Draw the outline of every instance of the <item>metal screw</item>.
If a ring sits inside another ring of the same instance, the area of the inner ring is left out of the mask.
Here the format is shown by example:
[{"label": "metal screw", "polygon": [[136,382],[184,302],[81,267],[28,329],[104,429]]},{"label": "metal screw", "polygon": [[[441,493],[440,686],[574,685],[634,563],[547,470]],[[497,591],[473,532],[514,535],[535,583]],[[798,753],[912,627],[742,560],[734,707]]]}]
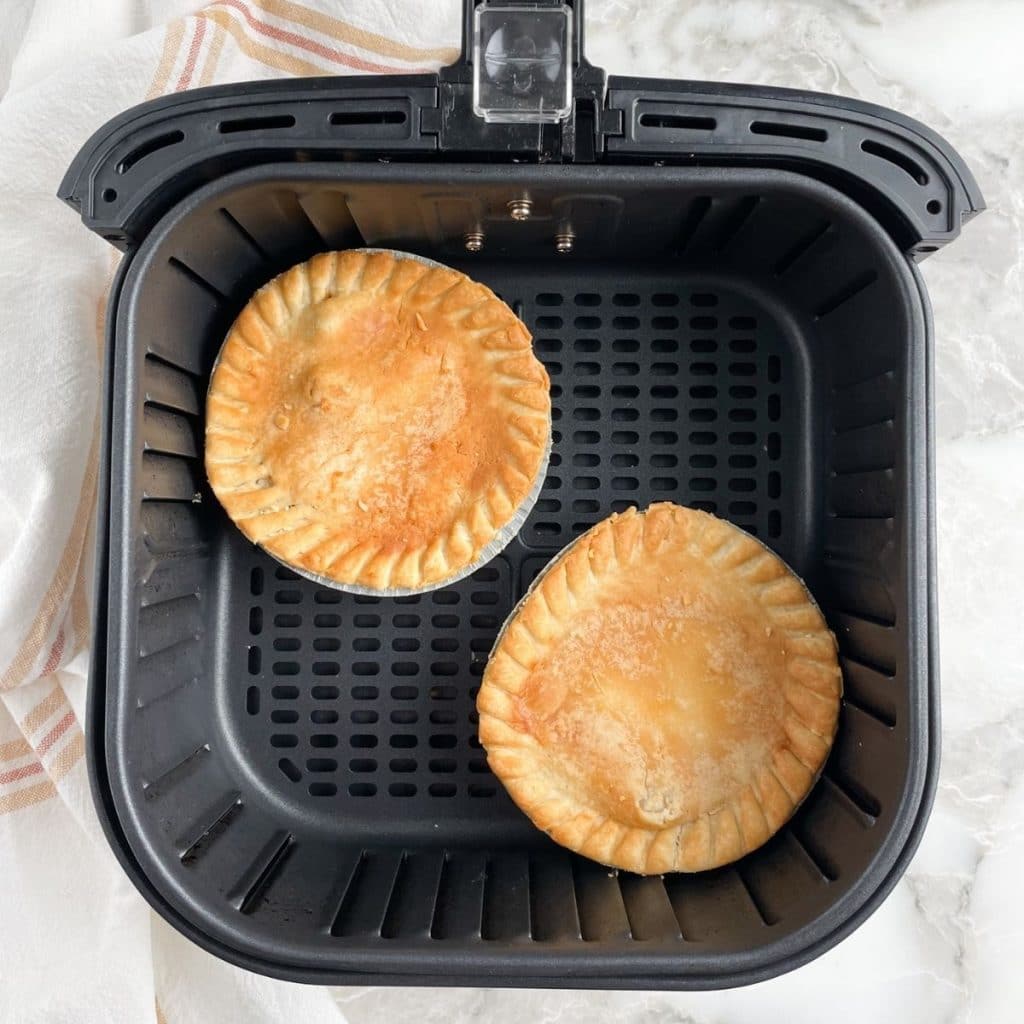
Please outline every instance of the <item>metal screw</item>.
[{"label": "metal screw", "polygon": [[532,210],[532,203],[530,199],[523,197],[512,200],[507,204],[507,208],[512,219],[518,221],[525,221],[531,216]]},{"label": "metal screw", "polygon": [[554,241],[556,252],[560,254],[567,254],[572,252],[575,240],[575,236],[571,230],[564,230],[556,234]]},{"label": "metal screw", "polygon": [[464,242],[465,248],[468,252],[475,253],[479,252],[483,249],[485,237],[482,231],[469,231],[464,236]]}]

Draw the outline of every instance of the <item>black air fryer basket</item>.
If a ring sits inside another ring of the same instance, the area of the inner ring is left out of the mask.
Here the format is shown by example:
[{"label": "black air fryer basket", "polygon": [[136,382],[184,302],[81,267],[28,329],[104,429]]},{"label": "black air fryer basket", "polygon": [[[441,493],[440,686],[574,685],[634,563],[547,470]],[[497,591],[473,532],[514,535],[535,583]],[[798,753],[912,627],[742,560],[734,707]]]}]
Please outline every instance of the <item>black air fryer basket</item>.
[{"label": "black air fryer basket", "polygon": [[[112,847],[136,885],[162,916],[209,951],[253,970],[304,982],[672,988],[725,987],[770,977],[817,956],[862,922],[898,880],[921,835],[936,784],[938,740],[929,307],[915,262],[951,240],[984,203],[962,160],[930,130],[886,109],[808,92],[609,77],[582,59],[582,3],[467,9],[463,60],[437,75],[275,81],[199,90],[144,104],[108,123],[84,147],[60,189],[88,226],[126,252],[109,302],[90,747],[93,792]],[[489,770],[476,734],[475,696],[487,655],[506,614],[552,555],[610,511],[667,499],[725,516],[776,549],[808,582],[838,639],[846,689],[838,736],[823,777],[792,821],[771,842],[732,866],[701,874],[643,878],[606,869],[555,846],[518,811]],[[459,584],[422,596],[382,599],[342,594],[299,578],[247,543],[214,499],[202,471],[203,409],[210,368],[228,327],[255,288],[318,251],[366,245],[403,249],[445,262],[492,286],[526,322],[553,381],[554,452],[543,493],[521,534],[503,554]]]}]

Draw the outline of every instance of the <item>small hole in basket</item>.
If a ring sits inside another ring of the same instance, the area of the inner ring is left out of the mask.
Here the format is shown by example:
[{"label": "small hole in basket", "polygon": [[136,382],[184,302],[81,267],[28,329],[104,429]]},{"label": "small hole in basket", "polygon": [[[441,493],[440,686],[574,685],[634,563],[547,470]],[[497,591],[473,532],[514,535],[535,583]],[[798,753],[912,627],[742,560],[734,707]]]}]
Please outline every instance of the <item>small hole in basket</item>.
[{"label": "small hole in basket", "polygon": [[389,795],[397,797],[403,797],[414,796],[417,791],[417,787],[411,783],[391,783],[388,788]]},{"label": "small hole in basket", "polygon": [[611,439],[612,443],[618,445],[636,445],[639,441],[639,435],[636,431],[628,430],[620,430],[612,432]]},{"label": "small hole in basket", "polygon": [[418,763],[415,759],[406,757],[407,758],[394,758],[389,761],[389,768],[392,772],[399,773],[410,773],[416,771]]},{"label": "small hole in basket", "polygon": [[377,699],[379,692],[377,686],[364,685],[354,686],[351,691],[352,698],[356,700],[370,700]]},{"label": "small hole in basket", "polygon": [[612,345],[612,349],[614,353],[630,354],[638,352],[640,348],[640,344],[637,340],[633,339],[620,338],[613,341]]},{"label": "small hole in basket", "polygon": [[781,418],[781,403],[780,396],[776,394],[768,395],[767,404],[767,410],[769,421],[776,422]]},{"label": "small hole in basket", "polygon": [[391,698],[395,700],[413,700],[417,698],[419,694],[418,687],[409,685],[398,685],[392,687],[390,691]]},{"label": "small hole in basket", "polygon": [[437,677],[446,677],[458,675],[459,665],[453,661],[438,661],[431,663],[430,668],[431,675]]},{"label": "small hole in basket", "polygon": [[678,481],[675,477],[653,477],[650,483],[651,489],[655,491],[662,492],[674,491],[678,489]]},{"label": "small hole in basket", "polygon": [[611,461],[613,466],[622,468],[635,466],[639,464],[639,456],[634,453],[617,453],[612,456]]},{"label": "small hole in basket", "polygon": [[629,316],[622,315],[613,317],[612,325],[615,329],[622,330],[633,330],[639,328],[640,324],[640,319],[635,316]]},{"label": "small hole in basket", "polygon": [[457,768],[457,762],[451,758],[434,758],[429,761],[428,767],[431,772],[443,774],[448,773],[454,773]]},{"label": "small hole in basket", "polygon": [[613,491],[632,491],[637,489],[639,485],[638,478],[630,476],[621,476],[612,478],[611,485]]},{"label": "small hole in basket", "polygon": [[708,293],[694,293],[690,300],[692,305],[696,307],[710,307],[717,306],[718,302],[718,298],[714,294]]},{"label": "small hole in basket", "polygon": [[295,651],[299,650],[301,646],[301,642],[298,638],[290,637],[278,637],[273,642],[273,647],[275,651],[284,652]]},{"label": "small hole in basket", "polygon": [[356,797],[367,797],[374,796],[377,791],[377,785],[370,783],[354,783],[349,786],[349,794]]},{"label": "small hole in basket", "polygon": [[690,479],[689,483],[689,487],[692,491],[699,492],[707,492],[714,491],[717,487],[717,482],[714,478],[706,477],[695,477]]},{"label": "small hole in basket", "polygon": [[314,638],[312,646],[314,651],[321,652],[331,652],[338,651],[341,646],[341,641],[335,637],[318,637]]},{"label": "small hole in basket", "polygon": [[312,773],[328,773],[336,771],[338,767],[338,763],[334,758],[319,757],[307,759],[306,764],[307,770]]},{"label": "small hole in basket", "polygon": [[296,700],[299,696],[300,692],[298,686],[286,685],[276,685],[272,687],[271,694],[273,698],[281,700]]},{"label": "small hole in basket", "polygon": [[742,478],[731,478],[728,483],[728,487],[731,492],[740,493],[753,492],[756,488],[756,480],[744,477]]},{"label": "small hole in basket", "polygon": [[117,198],[118,194],[116,190],[108,187],[103,190],[101,194],[104,201],[108,203],[113,203]]},{"label": "small hole in basket", "polygon": [[689,461],[689,467],[696,469],[709,469],[716,467],[718,460],[716,455],[699,453],[690,456]]},{"label": "small hole in basket", "polygon": [[756,349],[756,343],[753,339],[747,338],[737,338],[730,341],[729,346],[731,351],[738,354],[748,354],[753,353]]},{"label": "small hole in basket", "polygon": [[554,338],[538,338],[535,343],[535,347],[538,352],[542,354],[548,354],[557,353],[562,351],[562,344],[561,340]]},{"label": "small hole in basket", "polygon": [[616,408],[612,410],[611,416],[612,422],[633,422],[639,419],[640,414],[638,409],[633,408]]},{"label": "small hole in basket", "polygon": [[[274,616],[274,625],[279,628],[285,628],[290,629],[299,628],[302,624],[302,619],[301,615],[290,613],[279,613]],[[339,620],[329,625],[340,625],[340,617],[332,616]],[[314,624],[319,624],[316,620],[321,617],[318,616],[314,618]]]},{"label": "small hole in basket", "polygon": [[616,376],[636,376],[639,372],[639,364],[634,362],[617,362],[612,364],[612,373]]},{"label": "small hole in basket", "polygon": [[926,205],[927,212],[933,215],[936,215],[942,212],[942,203],[936,199],[931,199]]},{"label": "small hole in basket", "polygon": [[310,738],[310,743],[313,748],[335,748],[338,744],[338,737],[332,734],[322,733],[313,733]]},{"label": "small hole in basket", "polygon": [[[708,431],[697,431],[689,433],[689,440],[692,445],[705,446],[714,445],[717,441],[718,434]],[[652,442],[655,435],[652,434]]]},{"label": "small hole in basket", "polygon": [[653,306],[660,307],[668,307],[677,306],[680,301],[679,295],[671,293],[656,293],[652,295],[651,302]]},{"label": "small hole in basket", "polygon": [[590,338],[577,339],[573,344],[573,351],[579,353],[592,354],[600,351],[600,343],[598,339]]},{"label": "small hole in basket", "polygon": [[739,516],[751,516],[756,514],[757,508],[756,503],[749,501],[733,501],[729,503],[728,508],[730,515]]},{"label": "small hole in basket", "polygon": [[397,652],[416,652],[420,647],[420,643],[419,639],[411,637],[399,637],[392,640],[392,649]]},{"label": "small hole in basket", "polygon": [[707,407],[690,408],[688,415],[690,422],[699,423],[713,422],[717,420],[718,416],[718,409]]},{"label": "small hole in basket", "polygon": [[768,474],[767,483],[767,491],[769,499],[777,500],[781,494],[781,478],[778,472],[774,471]]},{"label": "small hole in basket", "polygon": [[260,713],[260,690],[256,686],[251,686],[247,689],[246,696],[246,710],[248,714],[254,716]]},{"label": "small hole in basket", "polygon": [[656,454],[651,455],[649,458],[650,466],[657,468],[668,468],[678,466],[678,456],[674,454],[668,453]]},{"label": "small hole in basket", "polygon": [[766,444],[766,449],[768,458],[774,461],[779,459],[781,452],[781,435],[775,432],[771,432],[768,436]]},{"label": "small hole in basket", "polygon": [[318,709],[310,712],[310,721],[314,724],[333,724],[339,721],[339,713],[334,710]]},{"label": "small hole in basket", "polygon": [[781,513],[777,510],[770,510],[768,517],[768,536],[774,538],[781,536]]},{"label": "small hole in basket", "polygon": [[449,749],[454,748],[457,744],[457,737],[452,734],[437,734],[431,736],[429,740],[430,747],[436,749]]},{"label": "small hole in basket", "polygon": [[260,673],[262,656],[260,647],[256,646],[251,646],[248,651],[247,661],[248,669],[250,675],[257,675]]},{"label": "small hole in basket", "polygon": [[350,721],[355,724],[375,724],[379,719],[379,715],[377,711],[373,710],[355,710],[350,713]]},{"label": "small hole in basket", "polygon": [[390,713],[390,721],[394,724],[404,725],[415,724],[418,720],[418,712],[413,710],[397,710]]},{"label": "small hole in basket", "polygon": [[349,761],[349,770],[356,773],[370,773],[377,770],[378,764],[374,758],[354,758]]},{"label": "small hole in basket", "polygon": [[[653,431],[650,435],[650,443],[656,445],[674,445],[678,443],[679,437],[675,431],[665,430]],[[701,443],[714,444],[716,439],[716,435],[712,433],[698,433],[690,435],[690,440],[696,443]],[[710,440],[700,441],[695,441],[694,438],[710,438]]]},{"label": "small hole in basket", "polygon": [[293,710],[276,709],[271,712],[270,718],[271,722],[278,724],[293,724],[299,721],[299,713]]},{"label": "small hole in basket", "polygon": [[350,737],[350,744],[353,748],[360,749],[369,749],[378,746],[378,737],[371,734],[355,734]]},{"label": "small hole in basket", "polygon": [[729,411],[729,421],[736,423],[745,423],[754,422],[757,418],[756,410],[748,408],[736,408]]},{"label": "small hole in basket", "polygon": [[274,598],[277,603],[286,605],[297,604],[301,602],[301,592],[294,589],[280,589],[275,592]]},{"label": "small hole in basket", "polygon": [[289,661],[279,661],[273,663],[272,670],[274,675],[285,676],[299,675],[300,667],[297,662]]},{"label": "small hole in basket", "polygon": [[496,787],[486,785],[470,784],[468,788],[469,796],[476,798],[484,798],[494,796],[496,792]]},{"label": "small hole in basket", "polygon": [[418,746],[418,737],[413,734],[397,734],[390,737],[390,746],[397,749],[410,749]]},{"label": "small hole in basket", "polygon": [[729,456],[728,463],[729,467],[735,469],[752,468],[756,466],[758,460],[755,456],[747,454],[734,454]]},{"label": "small hole in basket", "polygon": [[596,293],[579,293],[574,296],[574,301],[577,306],[590,307],[600,305],[601,301],[600,295]]},{"label": "small hole in basket", "polygon": [[311,688],[311,695],[313,699],[320,700],[330,700],[337,699],[340,695],[340,690],[337,686],[329,685],[316,685]]},{"label": "small hole in basket", "polygon": [[436,700],[454,700],[457,695],[457,691],[455,687],[450,685],[437,685],[430,688],[428,692],[431,699]]},{"label": "small hole in basket", "polygon": [[249,621],[249,631],[251,635],[255,636],[260,634],[262,630],[263,614],[262,609],[258,607],[250,608]]},{"label": "small hole in basket", "polygon": [[312,671],[315,676],[337,676],[340,672],[340,666],[337,662],[321,661],[313,662]]},{"label": "small hole in basket", "polygon": [[613,305],[621,307],[634,307],[640,305],[640,297],[633,293],[615,293],[612,298]]},{"label": "small hole in basket", "polygon": [[356,614],[353,618],[353,623],[356,628],[378,628],[381,624],[381,619],[380,615],[374,614]]},{"label": "small hole in basket", "polygon": [[337,787],[334,783],[319,781],[315,782],[311,782],[308,788],[310,795],[320,797],[327,797],[337,795]]},{"label": "small hole in basket", "polygon": [[696,339],[691,339],[689,347],[692,352],[698,354],[706,354],[716,352],[719,344],[714,339],[706,338],[700,338]]},{"label": "small hole in basket", "polygon": [[279,768],[288,779],[293,782],[298,782],[302,777],[301,771],[293,761],[287,758],[281,758],[278,763]]},{"label": "small hole in basket", "polygon": [[612,395],[614,398],[629,399],[635,399],[639,397],[639,387],[636,385],[615,385],[612,389]]},{"label": "small hole in basket", "polygon": [[742,446],[749,446],[757,443],[757,434],[747,431],[733,431],[728,436],[729,445]]},{"label": "small hole in basket", "polygon": [[271,747],[283,749],[298,747],[298,736],[288,733],[279,733],[277,734],[272,734],[270,738]]},{"label": "small hole in basket", "polygon": [[679,343],[677,339],[654,339],[651,343],[651,349],[654,353],[663,354],[676,354],[679,350]]},{"label": "small hole in basket", "polygon": [[431,649],[436,652],[445,653],[451,653],[457,651],[459,644],[457,638],[439,637],[433,639],[431,643]]},{"label": "small hole in basket", "polygon": [[352,668],[352,673],[357,676],[371,676],[379,674],[380,670],[380,665],[376,662],[361,661],[353,663]]},{"label": "small hole in basket", "polygon": [[434,797],[453,797],[456,793],[456,786],[451,783],[432,783],[428,788],[429,794]]},{"label": "small hole in basket", "polygon": [[457,615],[449,614],[439,614],[432,616],[431,620],[433,627],[439,629],[453,629],[458,627],[460,620]]}]

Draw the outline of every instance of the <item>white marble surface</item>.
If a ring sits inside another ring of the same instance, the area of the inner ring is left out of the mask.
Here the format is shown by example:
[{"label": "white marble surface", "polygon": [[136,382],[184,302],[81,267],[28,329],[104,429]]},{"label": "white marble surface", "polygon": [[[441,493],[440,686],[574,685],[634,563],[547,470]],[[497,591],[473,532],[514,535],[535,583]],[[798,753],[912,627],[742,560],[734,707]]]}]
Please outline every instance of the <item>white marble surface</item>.
[{"label": "white marble surface", "polygon": [[587,50],[592,61],[616,73],[764,83],[841,93],[896,107],[930,124],[954,143],[977,175],[990,207],[955,244],[923,265],[934,307],[937,354],[938,512],[941,617],[943,764],[935,810],[919,852],[889,900],[859,931],[822,958],[792,974],[751,988],[717,993],[659,994],[488,990],[338,989],[337,998],[351,1024],[577,1022],[640,1024],[835,1024],[874,1022],[1016,1024],[1024,1018],[1024,701],[1024,628],[1019,621],[1024,573],[1024,170],[1024,77],[1017,71],[1024,34],[1024,3],[1019,0],[790,0],[589,0]]}]

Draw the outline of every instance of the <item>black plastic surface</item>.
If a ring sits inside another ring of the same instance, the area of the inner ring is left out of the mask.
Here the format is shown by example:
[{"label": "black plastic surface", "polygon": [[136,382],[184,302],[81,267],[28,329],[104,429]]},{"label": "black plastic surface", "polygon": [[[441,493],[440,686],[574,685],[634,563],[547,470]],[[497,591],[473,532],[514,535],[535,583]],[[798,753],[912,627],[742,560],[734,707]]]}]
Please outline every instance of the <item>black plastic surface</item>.
[{"label": "black plastic surface", "polygon": [[[927,411],[929,338],[925,301],[913,269],[874,219],[835,191],[794,174],[746,169],[345,165],[259,167],[216,181],[172,209],[130,260],[112,311],[107,451],[110,490],[101,497],[103,579],[97,607],[107,624],[107,646],[97,645],[92,763],[100,807],[119,855],[153,905],[209,949],[252,968],[302,980],[705,987],[744,983],[788,969],[826,949],[873,908],[899,875],[926,815],[935,768]],[[618,506],[668,498],[714,509],[775,546],[807,579],[840,639],[847,694],[835,750],[822,781],[788,828],[737,866],[697,876],[642,879],[601,869],[550,844],[509,803],[475,743],[473,698],[485,655],[505,614],[541,565],[583,529]],[[375,602],[321,589],[286,572],[244,542],[210,494],[201,468],[202,406],[209,369],[229,322],[257,285],[312,252],[363,244],[406,248],[459,266],[496,288],[523,316],[552,375],[556,438],[548,484],[518,542],[472,578],[437,594]],[[466,204],[486,225],[488,248],[476,259],[461,249]],[[568,209],[579,228],[573,255],[555,256],[550,233]],[[528,188],[536,216],[514,223],[505,202]]]}]

